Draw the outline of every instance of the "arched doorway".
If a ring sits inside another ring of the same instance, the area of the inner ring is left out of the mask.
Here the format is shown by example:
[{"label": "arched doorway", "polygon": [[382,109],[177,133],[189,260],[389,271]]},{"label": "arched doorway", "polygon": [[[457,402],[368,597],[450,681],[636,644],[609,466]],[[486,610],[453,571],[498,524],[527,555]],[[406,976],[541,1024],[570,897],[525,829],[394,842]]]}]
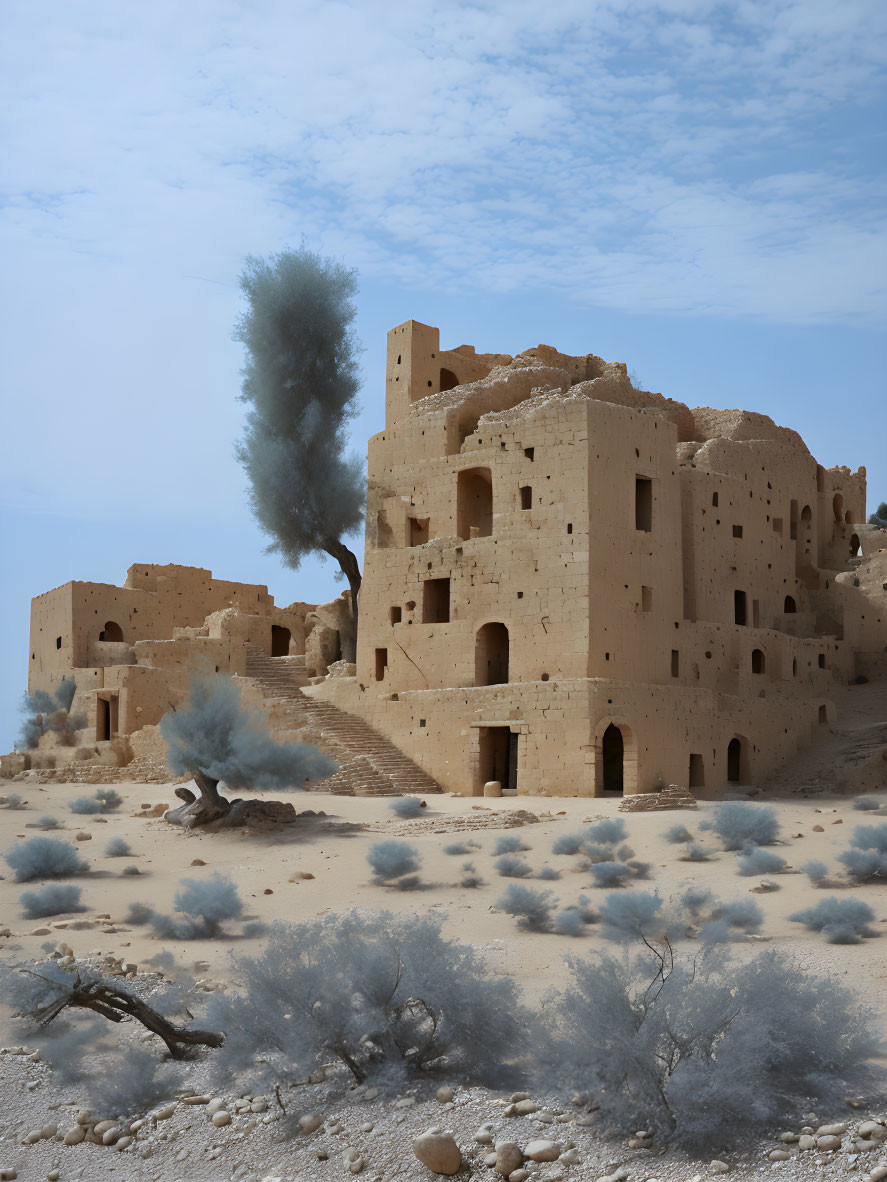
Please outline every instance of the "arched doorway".
[{"label": "arched doorway", "polygon": [[622,794],[624,790],[624,742],[621,730],[611,723],[607,728],[602,738],[602,757],[603,791]]},{"label": "arched doorway", "polygon": [[476,635],[475,684],[479,686],[503,684],[509,681],[509,634],[506,626],[499,622],[492,622],[481,626]]},{"label": "arched doorway", "polygon": [[860,540],[857,534],[855,533],[851,536],[850,543],[850,557],[858,557],[860,550]]},{"label": "arched doorway", "polygon": [[790,595],[786,595],[784,602],[784,606],[783,610],[785,614],[795,614],[797,610],[795,599]]},{"label": "arched doorway", "polygon": [[764,674],[766,666],[766,658],[763,650],[757,648],[752,651],[752,670],[753,674]]},{"label": "arched doorway", "polygon": [[287,627],[276,625],[272,625],[271,630],[271,656],[275,657],[288,656],[291,638],[291,631]]},{"label": "arched doorway", "polygon": [[440,373],[440,384],[439,388],[441,392],[454,388],[459,384],[456,374],[445,368],[441,368]]},{"label": "arched doorway", "polygon": [[123,642],[123,634],[121,626],[113,621],[107,621],[99,635],[99,641],[119,642]]},{"label": "arched doorway", "polygon": [[746,770],[746,762],[745,741],[740,737],[734,736],[727,745],[727,781],[733,783],[740,783],[744,781]]}]

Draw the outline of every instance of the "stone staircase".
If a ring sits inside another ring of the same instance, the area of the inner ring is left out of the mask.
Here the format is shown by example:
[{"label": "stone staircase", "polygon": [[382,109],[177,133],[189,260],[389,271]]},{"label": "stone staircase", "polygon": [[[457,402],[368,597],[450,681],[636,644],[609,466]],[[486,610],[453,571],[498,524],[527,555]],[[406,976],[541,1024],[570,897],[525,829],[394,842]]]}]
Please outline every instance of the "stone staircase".
[{"label": "stone staircase", "polygon": [[316,785],[315,790],[340,795],[388,795],[441,793],[441,786],[390,741],[361,719],[327,702],[315,699],[303,693],[301,688],[310,684],[302,658],[273,658],[251,644],[247,651],[246,677],[255,682],[267,700],[275,729],[298,731],[300,740],[315,745],[339,763],[339,770],[332,776]]}]

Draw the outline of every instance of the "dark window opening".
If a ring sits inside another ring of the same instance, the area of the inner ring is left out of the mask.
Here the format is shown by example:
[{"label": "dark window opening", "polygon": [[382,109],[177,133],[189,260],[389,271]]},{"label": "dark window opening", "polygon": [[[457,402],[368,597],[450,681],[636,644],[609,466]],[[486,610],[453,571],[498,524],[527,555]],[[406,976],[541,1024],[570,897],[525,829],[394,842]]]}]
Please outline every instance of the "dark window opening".
[{"label": "dark window opening", "polygon": [[573,531],[573,527],[572,523],[568,523],[567,526],[567,533],[571,535]]},{"label": "dark window opening", "polygon": [[704,765],[702,754],[695,753],[691,753],[689,760],[689,774],[688,779],[690,788],[701,788],[705,786]]},{"label": "dark window opening", "polygon": [[784,606],[783,610],[785,614],[793,614],[797,612],[796,600],[790,595],[786,595],[784,602]]},{"label": "dark window opening", "polygon": [[792,675],[794,678],[797,674],[797,659],[795,658],[792,663]]},{"label": "dark window opening", "polygon": [[741,525],[737,525],[733,524],[732,531],[733,537],[741,539],[743,536],[743,528]]},{"label": "dark window opening", "polygon": [[392,606],[389,611],[390,622],[392,626],[399,623],[402,621],[402,607],[398,605],[396,606]]},{"label": "dark window opening", "polygon": [[717,491],[712,494],[712,499],[711,501],[712,507],[718,507],[719,503],[719,495]]},{"label": "dark window opening", "polygon": [[678,650],[671,650],[671,677],[679,677],[679,669],[680,659]]},{"label": "dark window opening", "polygon": [[418,546],[427,543],[430,539],[430,518],[419,519],[419,518],[409,517],[410,537],[410,546]]},{"label": "dark window opening", "polygon": [[288,656],[289,652],[291,637],[291,632],[288,628],[277,625],[272,625],[271,632],[271,657],[277,657]]},{"label": "dark window opening", "polygon": [[457,474],[457,535],[463,539],[491,536],[493,510],[492,477],[489,468],[465,469]]},{"label": "dark window opening", "polygon": [[735,737],[728,743],[727,754],[727,781],[737,783],[741,782],[742,760],[742,743],[740,739]]},{"label": "dark window opening", "polygon": [[387,648],[375,648],[375,681],[383,681],[387,669],[388,661],[388,657]]},{"label": "dark window opening", "polygon": [[850,555],[854,557],[858,556],[860,551],[860,540],[857,534],[854,533],[850,540]]},{"label": "dark window opening", "polygon": [[528,510],[532,508],[532,486],[521,486],[519,490],[520,498],[520,506],[521,510]]},{"label": "dark window opening", "polygon": [[507,683],[509,678],[509,636],[507,627],[503,623],[496,622],[486,624],[479,629],[476,636],[475,684],[481,686]]},{"label": "dark window opening", "polygon": [[62,637],[60,636],[56,638],[56,649],[60,649],[62,645]]},{"label": "dark window opening", "polygon": [[535,447],[528,447],[523,449],[525,457],[531,462],[534,462],[534,457]]},{"label": "dark window opening", "polygon": [[603,791],[622,794],[624,787],[624,742],[621,730],[611,723],[604,733],[602,740]]},{"label": "dark window opening", "polygon": [[818,717],[819,724],[826,724],[828,721],[827,708],[824,704],[819,706]]},{"label": "dark window opening", "polygon": [[843,515],[843,496],[839,493],[835,493],[833,500],[833,512],[836,523],[841,523]]},{"label": "dark window opening", "polygon": [[456,387],[459,383],[458,379],[455,373],[443,367],[440,371],[440,391],[442,392]]},{"label": "dark window opening", "polygon": [[423,587],[422,622],[427,624],[446,623],[450,621],[450,578],[446,577],[425,580]]},{"label": "dark window opening", "polygon": [[734,620],[735,624],[745,626],[747,621],[747,601],[745,591],[737,590],[734,593]]},{"label": "dark window opening", "polygon": [[119,643],[123,641],[123,633],[120,625],[113,621],[107,621],[100,635],[100,640]]},{"label": "dark window opening", "polygon": [[755,648],[752,653],[752,670],[753,674],[763,674],[765,670],[766,659],[763,650]]},{"label": "dark window opening", "polygon": [[650,532],[652,528],[652,479],[637,476],[635,483],[635,528],[639,531]]},{"label": "dark window opening", "polygon": [[821,669],[825,669],[826,665],[825,654],[820,653],[818,656],[818,667]]}]

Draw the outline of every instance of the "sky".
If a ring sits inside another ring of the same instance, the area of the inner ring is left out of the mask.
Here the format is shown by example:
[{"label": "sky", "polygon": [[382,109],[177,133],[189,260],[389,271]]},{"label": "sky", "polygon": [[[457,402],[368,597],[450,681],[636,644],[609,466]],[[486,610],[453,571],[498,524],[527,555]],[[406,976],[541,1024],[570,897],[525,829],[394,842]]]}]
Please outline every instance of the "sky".
[{"label": "sky", "polygon": [[233,456],[244,417],[239,395],[242,348],[231,335],[243,307],[238,281],[245,259],[303,245],[357,269],[363,388],[351,445],[360,453],[383,422],[385,332],[409,318],[440,326],[443,349],[470,342],[481,351],[514,353],[540,343],[627,363],[638,384],[690,404],[751,408],[799,430],[821,464],[868,467],[870,510],[887,497],[887,212],[885,202],[887,7],[882,0],[547,0],[474,1],[204,0],[128,5],[97,0],[5,0],[0,10],[0,383],[2,406],[0,637],[0,750],[10,750],[27,673],[29,599],[72,579],[121,584],[131,563],[174,562],[210,568],[220,578],[267,583],[278,603],[327,600],[339,592],[332,564],[310,560],[297,572],[282,568],[249,515],[244,477]]}]

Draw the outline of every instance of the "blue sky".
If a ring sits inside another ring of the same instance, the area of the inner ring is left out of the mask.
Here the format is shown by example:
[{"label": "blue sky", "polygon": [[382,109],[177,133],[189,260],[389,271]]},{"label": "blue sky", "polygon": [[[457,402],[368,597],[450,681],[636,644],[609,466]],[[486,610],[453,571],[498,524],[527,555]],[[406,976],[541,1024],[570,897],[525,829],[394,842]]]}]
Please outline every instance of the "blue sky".
[{"label": "blue sky", "polygon": [[280,603],[335,595],[331,566],[312,562],[294,574],[269,557],[245,507],[244,479],[232,456],[243,410],[237,401],[241,355],[230,334],[240,306],[237,279],[244,257],[304,243],[359,270],[364,385],[354,447],[383,424],[384,332],[409,317],[441,326],[442,345],[512,352],[540,343],[625,361],[645,386],[690,403],[749,407],[799,430],[821,463],[869,467],[870,506],[887,497],[885,110],[887,7],[882,0],[661,0],[513,0],[509,3],[208,1],[190,5],[6,0],[0,12],[0,60],[3,439],[0,491],[6,573],[0,588],[0,750],[12,746],[16,700],[26,680],[28,599],[71,578],[118,583],[135,560],[209,566],[219,577],[266,582]]}]

